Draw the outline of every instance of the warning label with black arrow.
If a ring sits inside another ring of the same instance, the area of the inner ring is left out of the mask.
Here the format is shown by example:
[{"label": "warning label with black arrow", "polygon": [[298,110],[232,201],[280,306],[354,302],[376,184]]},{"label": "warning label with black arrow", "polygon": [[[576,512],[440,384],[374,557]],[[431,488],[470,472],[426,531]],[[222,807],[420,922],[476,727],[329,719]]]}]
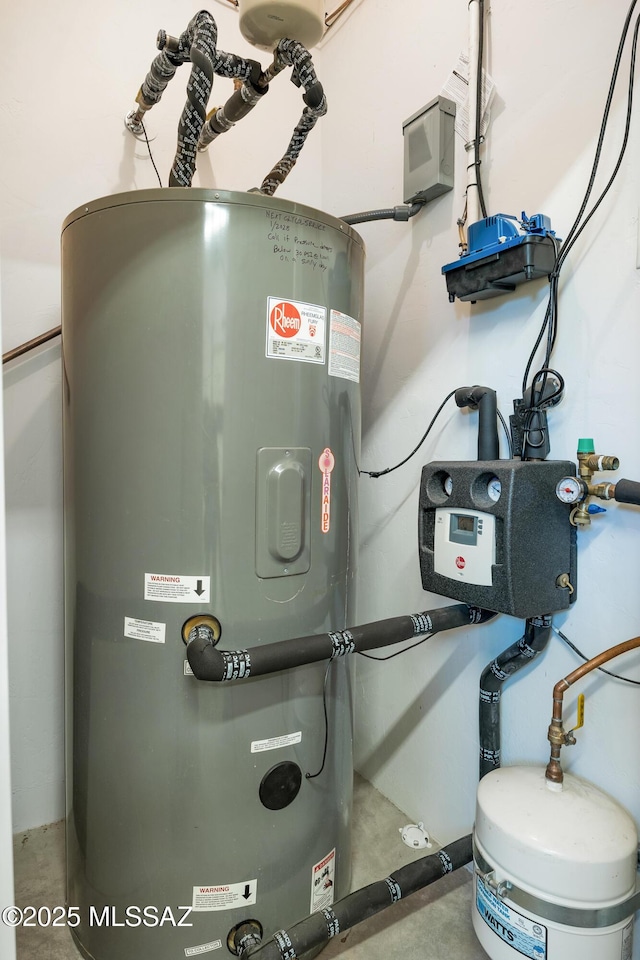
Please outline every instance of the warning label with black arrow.
[{"label": "warning label with black arrow", "polygon": [[164,602],[201,604],[210,602],[210,576],[145,573],[144,584],[144,599]]},{"label": "warning label with black arrow", "polygon": [[206,885],[194,887],[193,892],[192,910],[201,912],[232,909],[238,907],[251,905],[256,903],[257,885],[257,878],[245,882],[230,884]]}]

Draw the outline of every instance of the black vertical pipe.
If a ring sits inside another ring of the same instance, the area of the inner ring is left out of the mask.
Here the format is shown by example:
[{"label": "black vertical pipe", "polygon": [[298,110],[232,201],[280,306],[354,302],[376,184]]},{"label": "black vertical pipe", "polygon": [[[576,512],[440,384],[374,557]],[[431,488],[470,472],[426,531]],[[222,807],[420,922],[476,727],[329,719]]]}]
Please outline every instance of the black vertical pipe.
[{"label": "black vertical pipe", "polygon": [[476,385],[471,387],[460,387],[454,393],[456,405],[461,408],[466,407],[479,411],[478,440],[478,461],[499,460],[499,442],[498,433],[497,402],[496,392],[488,387]]},{"label": "black vertical pipe", "polygon": [[546,647],[551,636],[552,624],[552,616],[543,616],[526,620],[525,634],[486,666],[481,676],[479,698],[480,760],[479,778],[481,779],[492,770],[501,767],[501,724],[500,707],[502,687],[506,680],[537,657]]}]

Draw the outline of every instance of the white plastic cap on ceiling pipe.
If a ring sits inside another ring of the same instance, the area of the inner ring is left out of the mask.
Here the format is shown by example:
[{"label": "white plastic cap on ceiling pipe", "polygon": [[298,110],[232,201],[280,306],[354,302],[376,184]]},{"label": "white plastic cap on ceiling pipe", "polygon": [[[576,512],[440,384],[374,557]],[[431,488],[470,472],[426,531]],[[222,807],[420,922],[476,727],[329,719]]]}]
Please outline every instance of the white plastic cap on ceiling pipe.
[{"label": "white plastic cap on ceiling pipe", "polygon": [[307,48],[311,48],[319,42],[324,32],[324,0],[239,0],[239,24],[242,35],[253,45],[263,49],[272,50],[280,39],[287,38],[299,41]]}]

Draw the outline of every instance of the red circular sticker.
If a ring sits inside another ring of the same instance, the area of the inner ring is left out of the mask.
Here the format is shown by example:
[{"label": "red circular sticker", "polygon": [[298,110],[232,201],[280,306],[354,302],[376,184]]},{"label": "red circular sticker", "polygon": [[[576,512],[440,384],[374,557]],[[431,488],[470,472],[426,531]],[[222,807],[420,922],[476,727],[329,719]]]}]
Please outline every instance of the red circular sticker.
[{"label": "red circular sticker", "polygon": [[318,466],[323,473],[330,473],[333,471],[335,464],[335,458],[330,448],[325,448],[318,461]]},{"label": "red circular sticker", "polygon": [[272,309],[270,315],[270,323],[272,328],[277,336],[288,339],[294,337],[300,331],[302,322],[300,314],[297,308],[290,302],[284,301],[275,305]]},{"label": "red circular sticker", "polygon": [[465,567],[466,563],[465,559],[461,556],[457,556],[455,561],[457,568],[461,570]]}]

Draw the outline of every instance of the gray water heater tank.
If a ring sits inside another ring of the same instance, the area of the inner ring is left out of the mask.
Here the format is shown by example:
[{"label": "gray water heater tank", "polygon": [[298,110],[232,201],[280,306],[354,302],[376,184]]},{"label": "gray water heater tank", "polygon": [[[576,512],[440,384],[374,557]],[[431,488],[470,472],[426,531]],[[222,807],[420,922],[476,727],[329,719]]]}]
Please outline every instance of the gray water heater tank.
[{"label": "gray water heater tank", "polygon": [[[222,685],[199,682],[189,673],[184,639],[196,617],[214,618],[221,626],[220,649],[236,649],[342,627],[354,621],[357,459],[360,445],[360,343],[364,252],[360,238],[347,224],[307,207],[259,195],[178,188],[120,194],[81,206],[65,220],[62,239],[66,549],[68,905],[79,909],[80,923],[72,932],[84,956],[98,960],[182,960],[191,956],[228,955],[227,936],[242,920],[255,920],[267,937],[349,892],[352,776],[352,718],[349,664],[343,660]],[[320,776],[325,740],[323,692],[327,668],[328,751]]]}]

